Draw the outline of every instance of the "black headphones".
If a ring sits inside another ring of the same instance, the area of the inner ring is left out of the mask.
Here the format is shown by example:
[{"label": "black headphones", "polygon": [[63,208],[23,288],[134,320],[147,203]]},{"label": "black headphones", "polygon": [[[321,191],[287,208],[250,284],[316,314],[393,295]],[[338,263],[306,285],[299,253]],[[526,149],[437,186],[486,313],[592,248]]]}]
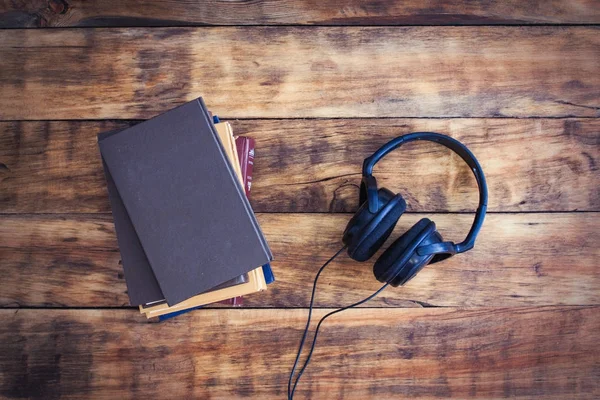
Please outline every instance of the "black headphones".
[{"label": "black headphones", "polygon": [[[307,321],[296,358],[289,377],[287,390],[288,400],[292,400],[299,381],[312,357],[321,325],[328,317],[345,310],[363,304],[376,296],[389,285],[396,286],[403,285],[416,275],[425,265],[441,261],[455,254],[467,251],[474,247],[474,243],[483,223],[487,207],[488,192],[484,175],[480,165],[469,149],[457,140],[444,135],[432,132],[415,132],[395,138],[383,146],[372,155],[364,160],[360,193],[360,207],[348,224],[343,235],[344,246],[319,269],[314,280]],[[465,240],[458,244],[443,241],[442,237],[431,220],[423,218],[395,241],[383,253],[375,263],[373,268],[375,277],[385,285],[363,300],[327,313],[317,324],[309,353],[293,384],[293,378],[307,335],[310,323],[318,278],[326,266],[347,248],[348,256],[357,261],[365,261],[371,258],[389,237],[399,219],[406,209],[406,203],[400,194],[395,194],[385,188],[377,189],[376,179],[372,175],[374,165],[390,152],[405,143],[418,140],[437,142],[455,152],[469,165],[475,176],[479,190],[479,203],[473,224]]]},{"label": "black headphones", "polygon": [[384,188],[378,189],[376,180],[372,173],[374,165],[390,152],[408,142],[419,140],[436,142],[448,148],[457,154],[469,165],[475,176],[479,190],[479,203],[473,224],[465,240],[458,244],[443,241],[441,234],[437,231],[435,223],[427,218],[423,218],[395,241],[383,253],[375,263],[373,268],[374,274],[378,281],[388,283],[395,287],[405,284],[419,272],[424,266],[441,261],[455,254],[473,249],[475,240],[483,223],[487,207],[488,194],[486,181],[480,164],[468,148],[458,141],[448,136],[432,132],[416,132],[398,137],[385,144],[372,155],[364,160],[362,172],[363,176],[360,191],[360,207],[348,224],[344,232],[342,241],[347,247],[348,255],[353,259],[361,262],[370,259],[390,236],[397,222],[406,209],[406,203],[400,194],[395,194]]}]

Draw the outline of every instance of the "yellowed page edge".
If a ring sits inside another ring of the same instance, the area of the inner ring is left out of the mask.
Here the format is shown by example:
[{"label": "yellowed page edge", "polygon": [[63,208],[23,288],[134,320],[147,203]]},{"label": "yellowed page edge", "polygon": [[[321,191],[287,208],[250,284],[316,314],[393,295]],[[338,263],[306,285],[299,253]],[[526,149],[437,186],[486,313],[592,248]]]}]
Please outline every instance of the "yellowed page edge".
[{"label": "yellowed page edge", "polygon": [[166,314],[213,303],[234,297],[246,295],[258,292],[266,289],[266,284],[262,270],[262,267],[252,270],[249,274],[249,282],[231,287],[215,291],[201,295],[195,296],[185,301],[170,307],[155,306],[147,309],[143,309],[142,313],[146,314],[147,318],[157,317]]}]

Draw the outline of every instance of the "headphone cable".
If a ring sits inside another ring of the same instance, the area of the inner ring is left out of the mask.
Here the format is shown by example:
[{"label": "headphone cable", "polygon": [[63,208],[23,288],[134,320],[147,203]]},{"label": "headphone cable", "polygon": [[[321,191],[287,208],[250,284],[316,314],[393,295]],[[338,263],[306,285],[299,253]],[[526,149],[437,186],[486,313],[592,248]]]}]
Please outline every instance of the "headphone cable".
[{"label": "headphone cable", "polygon": [[291,389],[292,379],[300,358],[303,347],[307,336],[312,314],[313,306],[315,295],[317,282],[320,275],[327,265],[341,254],[345,250],[347,246],[344,246],[339,250],[328,260],[321,266],[315,277],[313,285],[311,298],[310,301],[309,312],[306,325],[299,347],[298,352],[289,377],[287,391],[288,395],[288,399],[291,399],[293,396]]},{"label": "headphone cable", "polygon": [[324,268],[340,254],[347,246],[344,246],[319,269],[314,281],[307,322],[301,341],[295,362],[292,369],[288,382],[288,400],[292,400],[295,393],[295,391],[300,379],[308,365],[312,357],[315,348],[320,327],[327,318],[337,313],[360,305],[370,300],[375,297],[387,287],[389,283],[384,284],[381,288],[363,300],[357,302],[330,312],[320,319],[319,323],[317,325],[309,353],[294,383],[293,388],[291,387],[291,383],[307,336],[311,318],[317,282],[320,275]]}]

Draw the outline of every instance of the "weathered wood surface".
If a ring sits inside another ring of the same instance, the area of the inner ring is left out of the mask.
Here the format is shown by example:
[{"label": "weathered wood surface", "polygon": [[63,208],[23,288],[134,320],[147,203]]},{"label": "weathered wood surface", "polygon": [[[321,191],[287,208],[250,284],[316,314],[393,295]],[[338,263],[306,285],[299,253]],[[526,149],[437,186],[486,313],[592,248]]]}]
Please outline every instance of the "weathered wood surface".
[{"label": "weathered wood surface", "polygon": [[[338,120],[233,120],[234,133],[252,135],[257,141],[257,153],[251,199],[255,212],[350,212],[356,210],[362,160],[391,138],[410,131],[431,130],[449,134],[465,143],[480,160],[487,177],[490,194],[489,211],[600,211],[600,119],[344,119]],[[127,126],[131,121],[55,122],[0,122],[0,211],[12,213],[93,213],[110,211],[96,138],[98,132]],[[401,193],[407,199],[409,211],[467,211],[476,209],[477,198],[475,181],[467,165],[443,147],[428,143],[408,144],[378,164],[376,174],[380,185]]]},{"label": "weathered wood surface", "polygon": [[46,0],[20,1],[2,0],[0,4],[0,27],[20,28],[25,27],[114,26],[227,25],[303,24],[310,25],[405,25],[538,24],[595,24],[600,23],[600,6],[592,0],[547,1],[543,0],[525,1],[514,0],[498,2],[452,2],[437,0],[383,1],[335,0],[311,1],[306,0],[210,1],[162,1],[114,0],[96,1],[74,0]]},{"label": "weathered wood surface", "polygon": [[[600,152],[600,26],[573,26],[600,23],[600,5],[594,0],[508,2],[376,1],[164,1],[0,0],[0,27],[83,27],[79,29],[0,29],[0,327],[0,398],[284,398],[288,374],[308,311],[288,307],[307,307],[316,269],[339,248],[342,231],[356,205],[361,160],[393,136],[417,130],[442,131],[466,143],[482,162],[490,189],[490,211],[474,251],[426,268],[404,288],[389,288],[364,308],[336,316],[326,322],[314,360],[300,386],[298,398],[495,398],[600,399],[600,308],[600,175],[598,171]],[[245,309],[208,307],[156,325],[130,309],[95,137],[98,132],[144,120],[201,95],[215,113],[233,122],[235,132],[257,138],[252,204],[277,260],[273,264],[277,280],[268,291],[245,297]],[[380,185],[402,192],[412,212],[401,219],[394,238],[424,216],[431,217],[447,240],[462,240],[473,218],[461,212],[475,209],[474,179],[460,159],[436,145],[420,143],[392,155],[376,168]],[[343,255],[323,273],[317,294],[317,307],[340,307],[365,297],[381,286],[372,276],[372,262],[355,263]],[[570,26],[404,27],[391,25],[566,25]],[[180,27],[184,25],[247,25],[347,25],[340,27],[296,26]],[[173,28],[122,28],[153,25]]]},{"label": "weathered wood surface", "polygon": [[221,27],[217,28],[176,28],[29,30],[0,30],[0,92],[0,120],[40,119],[70,119],[147,118],[201,95],[205,97],[209,106],[226,117],[485,117],[579,116],[595,117],[600,115],[600,30],[595,27],[405,27]]},{"label": "weathered wood surface", "polygon": [[[600,394],[600,360],[597,347],[600,313],[598,307],[549,307],[512,309],[486,308],[475,310],[438,309],[367,309],[351,310],[331,318],[324,324],[312,362],[299,386],[297,398],[350,399],[381,398],[493,398],[596,399]],[[0,396],[7,398],[141,398],[197,398],[224,399],[243,398],[280,399],[285,397],[287,378],[306,318],[306,310],[199,310],[160,324],[149,323],[134,310],[0,310],[3,323],[0,327]],[[315,316],[320,318],[327,310],[316,310]]]},{"label": "weathered wood surface", "polygon": [[[420,307],[425,306],[466,306],[583,305],[600,303],[600,237],[597,233],[600,214],[596,213],[535,214],[489,214],[474,250],[424,269],[418,277],[402,288],[390,288],[371,304],[378,306]],[[0,218],[0,275],[3,283],[0,287],[0,305],[10,307],[21,306],[110,307],[127,306],[128,300],[111,216],[35,216],[5,215]],[[245,296],[245,307],[307,307],[313,280],[319,266],[341,247],[341,234],[350,216],[341,214],[259,214],[258,218],[275,256],[272,266],[277,280],[266,292]],[[329,266],[320,279],[316,305],[324,307],[340,307],[366,297],[380,286],[373,276],[372,262],[358,263],[343,255]],[[461,241],[471,225],[472,216],[467,214],[439,214],[431,217],[447,240]],[[402,217],[393,238],[397,237],[424,215],[409,214]]]}]

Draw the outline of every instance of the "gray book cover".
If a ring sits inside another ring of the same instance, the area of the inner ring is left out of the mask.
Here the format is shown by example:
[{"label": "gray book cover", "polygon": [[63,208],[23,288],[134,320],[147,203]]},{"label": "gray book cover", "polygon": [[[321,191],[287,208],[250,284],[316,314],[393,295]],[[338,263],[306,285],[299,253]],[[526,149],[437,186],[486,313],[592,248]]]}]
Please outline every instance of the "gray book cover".
[{"label": "gray book cover", "polygon": [[[147,277],[139,282],[153,294],[134,298],[138,293],[132,293],[125,267],[132,304],[140,304],[157,300],[158,288],[170,306],[222,284],[272,260],[272,255],[239,181],[227,159],[214,127],[202,99],[197,99],[156,117],[119,132],[112,132],[99,136],[99,145],[105,167],[110,196],[117,230],[125,231],[128,243],[130,266],[150,265],[155,278]],[[123,263],[128,262],[122,248]]]},{"label": "gray book cover", "polygon": [[[131,305],[137,306],[149,303],[164,302],[164,297],[131,221],[104,160],[103,165],[115,227],[128,293]],[[212,291],[248,282],[249,278],[247,273],[209,289]],[[100,133],[99,138],[105,137],[119,131]]]}]

